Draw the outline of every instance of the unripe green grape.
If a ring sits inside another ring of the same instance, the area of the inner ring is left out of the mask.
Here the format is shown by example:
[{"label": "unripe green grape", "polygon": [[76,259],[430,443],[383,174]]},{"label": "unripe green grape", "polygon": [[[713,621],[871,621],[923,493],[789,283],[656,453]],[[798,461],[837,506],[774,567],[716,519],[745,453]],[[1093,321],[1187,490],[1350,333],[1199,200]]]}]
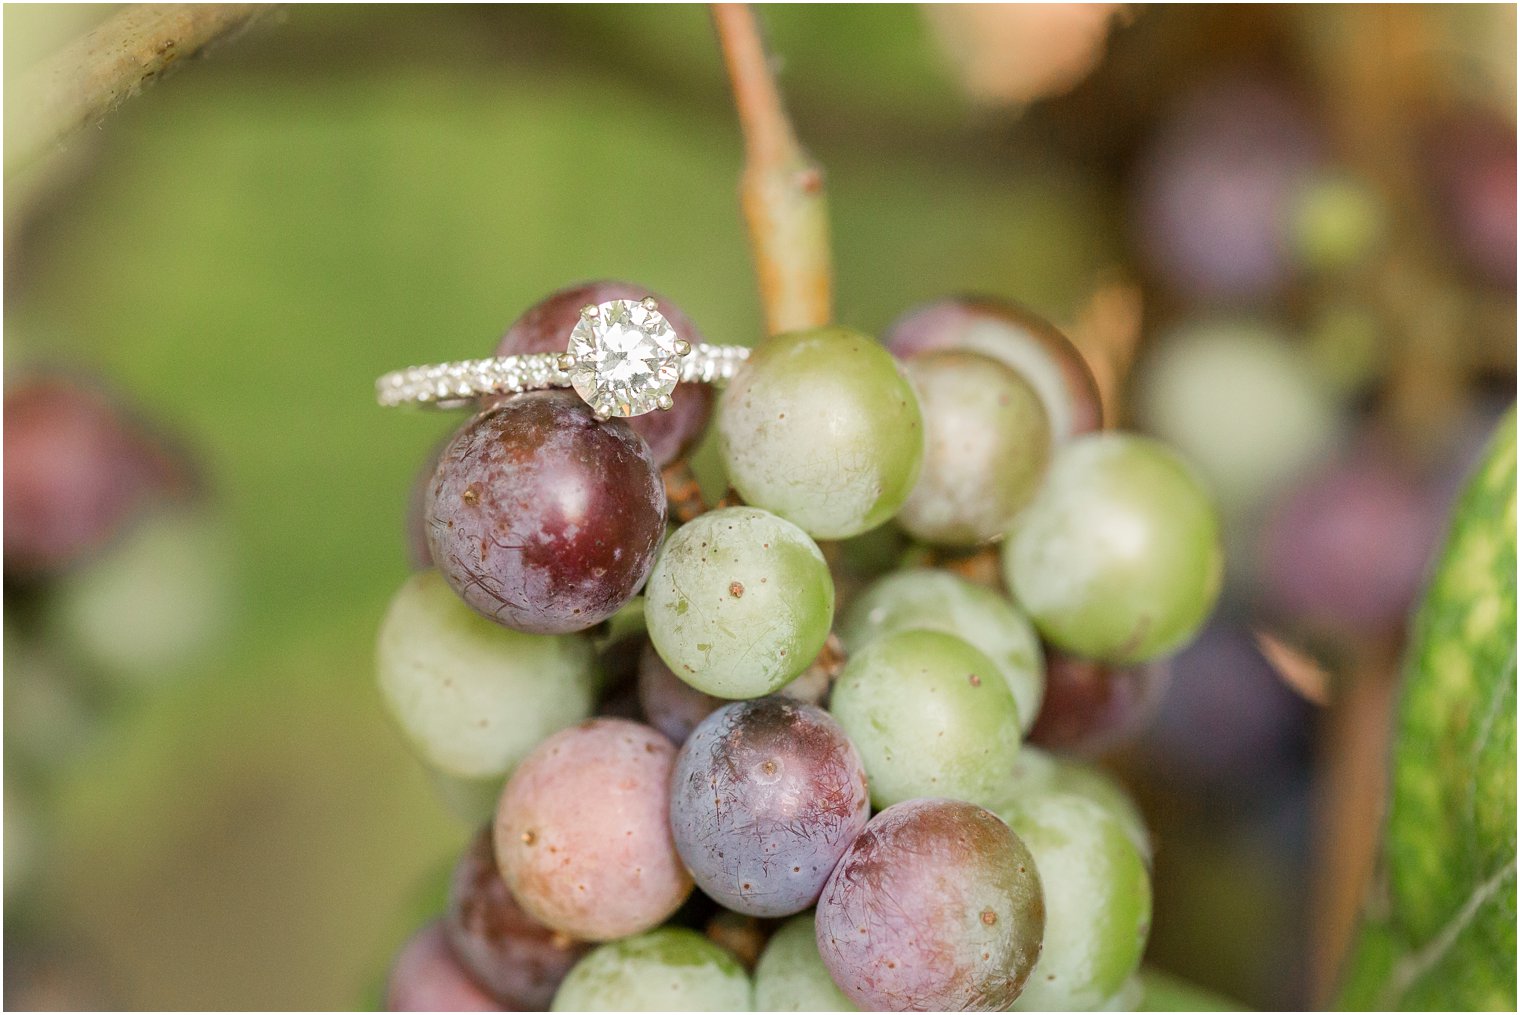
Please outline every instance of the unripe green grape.
[{"label": "unripe green grape", "polygon": [[1386,226],[1386,213],[1375,193],[1357,179],[1337,174],[1322,174],[1304,185],[1294,197],[1291,209],[1290,240],[1298,259],[1309,268],[1320,270],[1336,270],[1353,266],[1371,254]]},{"label": "unripe green grape", "polygon": [[953,350],[927,353],[908,362],[904,368],[917,392],[926,432],[924,464],[918,481],[897,518],[903,529],[922,541],[945,546],[973,546],[1002,536],[1021,507],[1032,497],[1049,460],[1052,443],[1050,424],[1039,394],[1014,370],[988,356]]},{"label": "unripe green grape", "polygon": [[746,501],[792,521],[815,538],[841,539],[872,529],[891,518],[906,501],[918,477],[924,446],[923,425],[915,393],[890,354],[872,338],[847,328],[827,327],[777,336],[761,343],[721,396],[717,424],[720,448],[732,483]]},{"label": "unripe green grape", "polygon": [[1021,800],[1054,793],[1070,794],[1089,800],[1103,808],[1119,825],[1147,863],[1151,860],[1153,848],[1149,832],[1141,812],[1124,788],[1108,773],[1092,764],[1055,755],[1026,743],[1020,750],[1007,790],[1003,810],[1017,807]]},{"label": "unripe green grape", "polygon": [[860,752],[865,765],[872,802],[878,809],[917,797],[942,797],[980,803],[997,800],[1017,756],[1021,736],[1017,705],[993,661],[964,640],[938,631],[906,630],[880,638],[852,656],[835,684],[829,708]]},{"label": "unripe green grape", "polygon": [[646,619],[650,639],[662,659],[679,678],[702,692],[724,698],[750,698],[772,693],[805,670],[823,647],[833,620],[834,586],[822,553],[804,531],[788,521],[759,508],[737,507],[707,512],[668,536],[646,586]]},{"label": "unripe green grape", "polygon": [[413,574],[395,595],[380,629],[377,652],[378,677],[384,700],[416,751],[431,766],[448,775],[469,780],[503,776],[543,738],[590,715],[598,683],[591,643],[580,635],[530,635],[497,625],[468,609],[435,569]]},{"label": "unripe green grape", "polygon": [[1004,575],[1015,597],[1047,640],[1075,654],[1116,663],[1142,662],[1177,649],[1197,632],[1218,598],[1223,566],[1217,516],[1204,489],[1187,464],[1163,444],[1131,434],[1114,432],[1083,436],[1059,449],[1040,492],[1019,518],[1003,550]]},{"label": "unripe green grape", "polygon": [[746,1011],[752,1010],[751,985],[736,957],[691,929],[666,927],[599,946],[577,963],[561,984],[551,1006],[552,1011]]},{"label": "unripe green grape", "polygon": [[1022,1010],[1080,1010],[1096,1007],[1114,996],[1138,968],[1149,932],[1151,916],[1151,880],[1143,857],[1118,822],[1100,804],[1074,794],[1052,793],[1027,798],[1001,814],[1033,855],[1045,893],[1046,916],[1043,951],[1015,1008]]},{"label": "unripe green grape", "polygon": [[882,578],[851,604],[838,631],[848,652],[857,652],[879,637],[906,629],[939,630],[962,638],[997,663],[1017,704],[1022,729],[1027,732],[1038,716],[1045,691],[1044,663],[1040,643],[1031,623],[1011,601],[996,592],[939,569],[906,569]]},{"label": "unripe green grape", "polygon": [[849,1012],[858,1010],[833,981],[818,951],[814,914],[810,911],[789,919],[771,938],[759,960],[754,973],[755,1008],[759,1011],[832,1011]]}]

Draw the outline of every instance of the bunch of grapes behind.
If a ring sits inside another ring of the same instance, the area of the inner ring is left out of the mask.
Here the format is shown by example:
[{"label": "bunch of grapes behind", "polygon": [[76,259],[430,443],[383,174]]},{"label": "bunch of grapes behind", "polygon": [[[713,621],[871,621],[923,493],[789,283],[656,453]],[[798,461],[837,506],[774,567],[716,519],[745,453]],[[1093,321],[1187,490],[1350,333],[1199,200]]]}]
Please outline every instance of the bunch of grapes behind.
[{"label": "bunch of grapes behind", "polygon": [[[1105,428],[1096,384],[1078,353],[1056,329],[1013,304],[955,297],[909,311],[879,340],[840,326],[766,338],[723,392],[682,384],[669,411],[602,421],[571,391],[547,391],[490,400],[438,451],[414,494],[412,546],[419,569],[396,594],[380,630],[377,667],[383,696],[405,736],[457,805],[486,822],[454,869],[446,911],[403,946],[386,985],[390,1010],[982,1010],[1135,1007],[1150,918],[1150,840],[1138,811],[1117,782],[1075,756],[1126,735],[1154,698],[1167,658],[1194,637],[1213,607],[1223,570],[1216,513],[1194,471],[1164,444]],[[497,348],[501,355],[560,350],[581,306],[650,294],[628,283],[597,282],[556,293],[522,315]],[[710,429],[724,470],[717,505],[693,496],[688,454]],[[663,298],[659,302],[680,337],[696,345],[704,336]]]}]

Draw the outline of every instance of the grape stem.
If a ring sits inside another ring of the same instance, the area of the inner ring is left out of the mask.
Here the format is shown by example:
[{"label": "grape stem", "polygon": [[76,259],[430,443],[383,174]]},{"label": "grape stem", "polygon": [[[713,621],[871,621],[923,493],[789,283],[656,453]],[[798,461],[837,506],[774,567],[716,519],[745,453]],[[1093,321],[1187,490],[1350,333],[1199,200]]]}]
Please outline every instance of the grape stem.
[{"label": "grape stem", "polygon": [[748,226],[768,333],[773,334],[825,325],[832,319],[833,278],[823,170],[801,147],[785,109],[753,9],[748,4],[712,4],[712,15],[730,78],[746,152],[740,187],[741,206]]},{"label": "grape stem", "polygon": [[96,123],[174,65],[248,25],[253,18],[281,6],[276,4],[142,4],[130,5],[24,74],[7,96],[6,106],[7,140],[4,160],[7,170],[20,167],[85,127]]}]

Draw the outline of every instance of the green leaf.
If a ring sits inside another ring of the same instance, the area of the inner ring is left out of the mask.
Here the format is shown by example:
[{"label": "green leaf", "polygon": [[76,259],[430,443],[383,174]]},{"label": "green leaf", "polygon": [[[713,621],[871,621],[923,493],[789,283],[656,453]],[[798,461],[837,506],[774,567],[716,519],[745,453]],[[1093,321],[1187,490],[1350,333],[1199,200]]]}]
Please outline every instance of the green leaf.
[{"label": "green leaf", "polygon": [[1499,428],[1480,467],[1457,506],[1447,542],[1422,604],[1405,664],[1405,685],[1398,715],[1388,823],[1380,871],[1342,987],[1341,1005],[1356,1009],[1515,1010],[1516,1000],[1516,467],[1515,418],[1513,409]]}]

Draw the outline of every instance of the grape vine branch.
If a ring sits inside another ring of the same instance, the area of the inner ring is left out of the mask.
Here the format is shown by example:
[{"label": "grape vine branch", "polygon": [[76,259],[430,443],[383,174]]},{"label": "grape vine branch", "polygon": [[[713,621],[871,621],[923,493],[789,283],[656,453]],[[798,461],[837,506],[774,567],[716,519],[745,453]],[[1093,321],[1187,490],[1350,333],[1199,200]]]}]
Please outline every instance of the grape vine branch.
[{"label": "grape vine branch", "polygon": [[247,26],[254,18],[277,8],[278,4],[141,4],[128,6],[25,73],[6,102],[7,128],[5,163],[7,170],[21,167],[82,129],[96,122],[177,63],[205,49],[209,45]]},{"label": "grape vine branch", "polygon": [[824,325],[831,321],[833,278],[823,170],[801,147],[784,106],[753,9],[747,4],[712,4],[712,15],[732,86],[746,152],[740,187],[741,206],[748,226],[768,332],[774,334]]}]

